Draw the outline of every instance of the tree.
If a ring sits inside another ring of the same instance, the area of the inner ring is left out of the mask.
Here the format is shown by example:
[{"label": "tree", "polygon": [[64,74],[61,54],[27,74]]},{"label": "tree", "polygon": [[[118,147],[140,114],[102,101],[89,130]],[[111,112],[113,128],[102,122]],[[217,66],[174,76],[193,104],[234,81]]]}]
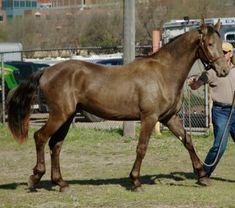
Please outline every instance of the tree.
[{"label": "tree", "polygon": [[[21,42],[25,49],[44,48],[76,47],[81,46],[113,46],[122,45],[122,36],[123,32],[122,23],[123,16],[122,9],[122,0],[113,1],[103,0],[103,7],[80,10],[76,8],[72,8],[68,10],[63,10],[63,12],[56,12],[53,10],[47,15],[38,17],[32,16],[26,16],[22,18],[16,18],[0,26],[0,41],[6,41]],[[152,38],[152,31],[161,29],[164,22],[173,19],[181,19],[185,16],[189,16],[191,19],[205,17],[205,18],[214,17],[234,16],[235,0],[173,0],[136,0],[136,42],[140,45],[151,44]]]},{"label": "tree", "polygon": [[108,12],[106,11],[99,11],[93,12],[87,15],[86,18],[83,23],[83,27],[81,29],[80,38],[80,42],[82,46],[117,46],[121,44],[122,36],[122,16],[120,12],[120,10],[109,10]]}]

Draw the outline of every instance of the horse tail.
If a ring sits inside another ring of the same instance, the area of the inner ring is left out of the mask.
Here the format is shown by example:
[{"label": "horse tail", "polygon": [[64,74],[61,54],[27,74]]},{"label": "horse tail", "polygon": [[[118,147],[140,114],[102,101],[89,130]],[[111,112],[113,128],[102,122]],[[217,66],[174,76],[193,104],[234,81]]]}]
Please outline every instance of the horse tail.
[{"label": "horse tail", "polygon": [[8,99],[8,126],[13,136],[18,143],[23,143],[28,137],[29,122],[31,111],[31,105],[34,99],[36,91],[39,85],[39,81],[44,71],[43,69],[32,74],[28,79],[24,81],[15,89],[13,91]]}]

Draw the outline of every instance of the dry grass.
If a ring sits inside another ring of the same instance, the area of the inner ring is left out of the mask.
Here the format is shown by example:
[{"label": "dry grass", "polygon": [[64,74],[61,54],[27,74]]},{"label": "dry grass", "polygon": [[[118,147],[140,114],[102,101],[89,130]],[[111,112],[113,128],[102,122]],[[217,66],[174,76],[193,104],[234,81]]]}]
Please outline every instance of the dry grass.
[{"label": "dry grass", "polygon": [[[38,185],[36,192],[30,192],[27,188],[27,180],[35,164],[35,149],[33,139],[30,138],[25,144],[19,145],[14,141],[8,132],[6,127],[0,127],[0,165],[1,169],[0,174],[0,207],[36,207],[41,208],[80,207],[85,208],[90,207],[125,208],[130,207],[143,208],[160,207],[164,208],[183,207],[187,208],[198,207],[220,207],[235,208],[235,159],[234,145],[230,141],[227,151],[215,172],[212,178],[212,186],[208,187],[201,187],[196,184],[196,178],[192,172],[192,168],[188,153],[181,144],[171,134],[167,133],[159,138],[151,138],[148,151],[143,163],[141,171],[141,179],[145,192],[141,193],[134,193],[130,191],[131,185],[128,176],[135,158],[135,152],[137,141],[122,137],[119,131],[102,131],[74,128],[70,130],[68,136],[65,141],[61,155],[61,166],[63,177],[69,183],[71,188],[69,192],[64,193],[60,193],[58,187],[52,185],[50,181],[50,160],[48,146],[46,149],[46,158],[47,172]],[[198,136],[194,138],[195,147],[199,150],[199,154],[203,159],[212,141],[211,137]],[[30,137],[33,131],[31,130]]]}]

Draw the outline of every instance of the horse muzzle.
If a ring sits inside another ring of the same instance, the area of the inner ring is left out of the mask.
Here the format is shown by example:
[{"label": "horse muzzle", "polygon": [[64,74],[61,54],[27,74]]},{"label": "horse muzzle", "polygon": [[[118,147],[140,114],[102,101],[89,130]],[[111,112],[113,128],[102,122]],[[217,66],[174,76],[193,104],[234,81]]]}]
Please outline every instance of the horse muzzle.
[{"label": "horse muzzle", "polygon": [[229,65],[226,61],[221,61],[218,63],[215,62],[214,65],[214,70],[216,71],[216,75],[219,77],[223,77],[227,76],[229,72],[231,67]]}]

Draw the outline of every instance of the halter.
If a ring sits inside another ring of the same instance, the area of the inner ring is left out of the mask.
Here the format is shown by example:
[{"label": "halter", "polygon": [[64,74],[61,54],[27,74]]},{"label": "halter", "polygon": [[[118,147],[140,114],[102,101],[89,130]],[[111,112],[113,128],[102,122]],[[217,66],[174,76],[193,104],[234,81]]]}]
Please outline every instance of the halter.
[{"label": "halter", "polygon": [[[209,53],[207,51],[206,53],[205,46],[203,38],[203,34],[199,30],[200,36],[199,41],[200,39],[199,46],[199,50],[197,52],[197,56],[201,61],[204,66],[205,70],[210,70],[208,69],[214,68],[214,61],[215,63],[218,59],[223,58],[224,58],[224,56],[214,57]],[[206,62],[200,57],[199,52],[200,48],[207,60],[207,62]],[[220,35],[216,30],[215,32],[220,36]]]}]

